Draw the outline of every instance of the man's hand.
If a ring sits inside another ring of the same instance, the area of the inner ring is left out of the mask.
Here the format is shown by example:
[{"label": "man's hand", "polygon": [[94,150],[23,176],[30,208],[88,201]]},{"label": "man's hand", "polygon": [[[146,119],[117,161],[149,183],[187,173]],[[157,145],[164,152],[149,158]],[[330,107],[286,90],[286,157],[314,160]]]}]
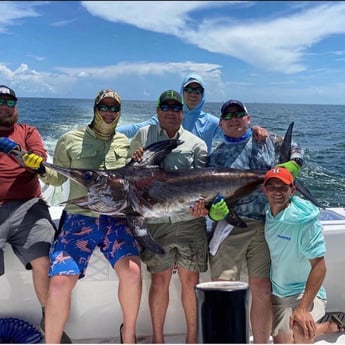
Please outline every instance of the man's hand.
[{"label": "man's hand", "polygon": [[300,171],[300,166],[294,160],[290,160],[290,161],[280,164],[276,165],[285,168],[292,174],[294,178],[296,178]]},{"label": "man's hand", "polygon": [[269,134],[269,133],[265,128],[258,126],[252,126],[253,136],[255,140],[261,142],[266,140]]},{"label": "man's hand", "polygon": [[208,210],[205,206],[205,201],[204,199],[200,199],[194,203],[194,205],[190,207],[190,213],[195,217],[203,217],[207,215],[208,215]]},{"label": "man's hand", "polygon": [[228,215],[229,211],[229,210],[225,201],[223,197],[219,195],[218,195],[212,204],[209,212],[209,216],[212,220],[217,221],[219,221],[223,219]]},{"label": "man's hand", "polygon": [[[316,325],[314,320],[311,314],[308,310],[305,310],[302,308],[297,307],[292,313],[290,317],[290,328],[292,329],[295,327],[300,327],[301,331],[304,336],[304,338],[309,340],[314,338],[316,334]],[[299,340],[298,343],[300,342]]]},{"label": "man's hand", "polygon": [[139,147],[133,152],[132,157],[132,159],[137,162],[140,162],[142,159],[144,151],[143,147]]},{"label": "man's hand", "polygon": [[10,139],[6,137],[0,137],[0,152],[3,152],[7,154],[11,152],[14,149],[19,146],[17,143]]}]

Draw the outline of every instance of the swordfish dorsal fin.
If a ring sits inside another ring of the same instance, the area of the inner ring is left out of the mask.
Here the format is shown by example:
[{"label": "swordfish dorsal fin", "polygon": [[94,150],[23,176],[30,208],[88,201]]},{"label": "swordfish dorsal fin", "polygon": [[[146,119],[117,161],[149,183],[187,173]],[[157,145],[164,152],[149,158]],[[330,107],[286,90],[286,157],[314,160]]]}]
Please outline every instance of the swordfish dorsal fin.
[{"label": "swordfish dorsal fin", "polygon": [[279,164],[282,163],[284,163],[290,160],[291,149],[292,139],[292,132],[294,124],[294,122],[291,122],[285,134],[282,145],[281,145],[280,149]]},{"label": "swordfish dorsal fin", "polygon": [[[291,149],[292,137],[292,129],[293,131],[294,122],[291,122],[285,134],[283,142],[281,146],[280,151],[279,163],[284,163],[290,160]],[[325,206],[321,205],[307,188],[296,178],[295,180],[295,184],[296,188],[305,198],[311,202],[316,206],[320,208],[325,208]]]},{"label": "swordfish dorsal fin", "polygon": [[144,148],[144,153],[141,161],[139,162],[132,160],[126,166],[151,166],[155,165],[159,166],[168,153],[169,153],[178,146],[184,142],[177,139],[169,139],[157,142],[156,142]]}]

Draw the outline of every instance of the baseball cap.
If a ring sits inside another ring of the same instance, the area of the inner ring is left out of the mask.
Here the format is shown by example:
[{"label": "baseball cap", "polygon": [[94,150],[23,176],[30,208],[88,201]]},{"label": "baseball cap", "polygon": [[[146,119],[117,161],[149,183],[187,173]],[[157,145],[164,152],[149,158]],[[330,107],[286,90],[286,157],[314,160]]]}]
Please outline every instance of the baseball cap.
[{"label": "baseball cap", "polygon": [[172,100],[176,101],[182,105],[183,105],[182,97],[181,96],[177,91],[173,90],[168,90],[164,92],[160,95],[160,96],[158,100],[158,106],[165,102],[165,101]]},{"label": "baseball cap", "polygon": [[241,108],[244,112],[248,114],[247,108],[246,108],[245,104],[237,100],[229,100],[223,104],[221,108],[221,115],[224,115],[226,111],[227,108],[232,105],[236,105]]},{"label": "baseball cap", "polygon": [[118,102],[120,105],[121,103],[121,99],[119,95],[114,91],[110,89],[102,89],[97,95],[95,99],[95,105],[99,104],[104,98],[112,98]]},{"label": "baseball cap", "polygon": [[288,169],[282,167],[276,166],[268,171],[265,175],[264,178],[264,184],[266,184],[268,180],[272,178],[276,178],[280,180],[285,184],[289,185],[293,184],[294,180],[293,176]]},{"label": "baseball cap", "polygon": [[17,98],[14,90],[4,85],[0,85],[0,95],[8,95],[12,97],[16,102],[17,100]]},{"label": "baseball cap", "polygon": [[196,83],[200,85],[202,88],[203,86],[199,80],[193,78],[189,78],[184,84],[183,87],[185,87],[192,83]]}]

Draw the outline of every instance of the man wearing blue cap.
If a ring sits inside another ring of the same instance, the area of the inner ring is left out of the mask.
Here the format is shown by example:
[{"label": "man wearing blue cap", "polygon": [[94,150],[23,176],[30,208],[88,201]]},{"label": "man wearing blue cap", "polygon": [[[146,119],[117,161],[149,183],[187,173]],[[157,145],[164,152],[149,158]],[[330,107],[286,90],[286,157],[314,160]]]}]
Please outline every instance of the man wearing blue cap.
[{"label": "man wearing blue cap", "polygon": [[[216,221],[213,225],[214,233],[210,243],[210,253],[209,258],[212,280],[240,280],[241,271],[243,267],[247,266],[248,272],[248,281],[252,299],[250,317],[254,343],[268,343],[271,330],[272,319],[271,292],[271,286],[269,277],[270,267],[270,254],[264,235],[265,207],[267,200],[262,192],[258,190],[248,196],[236,201],[232,208],[247,224],[247,228],[232,227],[223,219],[228,211],[223,198],[212,206],[209,213],[210,218]],[[280,145],[284,139],[272,133],[263,142],[255,140],[250,124],[251,118],[244,103],[237,100],[229,100],[222,105],[219,125],[224,133],[224,141],[209,156],[208,163],[209,167],[226,168],[267,170],[276,164]],[[300,147],[294,144],[291,150],[290,159],[295,159],[301,166],[302,160],[302,153]],[[221,241],[217,241],[217,234],[223,236]],[[199,215],[193,211],[194,216]]]}]

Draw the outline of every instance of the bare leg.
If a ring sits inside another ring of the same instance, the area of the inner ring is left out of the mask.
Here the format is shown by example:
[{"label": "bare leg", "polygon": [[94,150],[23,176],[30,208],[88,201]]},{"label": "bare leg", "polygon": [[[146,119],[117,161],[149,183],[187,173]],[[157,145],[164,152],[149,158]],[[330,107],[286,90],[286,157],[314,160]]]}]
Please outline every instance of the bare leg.
[{"label": "bare leg", "polygon": [[302,327],[299,323],[296,322],[295,321],[292,329],[293,333],[293,343],[298,344],[309,344],[313,343],[313,339],[315,338],[306,338],[304,334],[304,331]]},{"label": "bare leg", "polygon": [[[283,344],[294,343],[298,344],[307,343],[313,343],[314,339],[308,339],[304,337],[303,329],[296,324],[293,329],[293,332],[289,333],[284,333],[280,331],[277,336],[272,339],[275,344]],[[316,323],[316,330],[315,335],[316,337],[322,334],[329,333],[335,333],[341,331],[336,323],[332,321],[327,321],[322,323]]]},{"label": "bare leg", "polygon": [[78,280],[79,275],[74,275],[72,276],[54,276],[50,278],[50,282],[47,302],[45,308],[45,339],[46,343],[60,343],[65,325],[69,317],[71,305],[71,293]]},{"label": "bare leg", "polygon": [[277,335],[278,336],[273,337],[273,343],[276,344],[292,344],[293,342],[292,332],[288,333],[287,333],[280,331],[279,331]]},{"label": "bare leg", "polygon": [[270,280],[267,278],[261,278],[249,277],[249,286],[251,291],[252,299],[250,314],[251,323],[253,335],[253,342],[256,343],[266,344],[269,343],[269,339],[271,332],[272,322],[272,318],[271,287]]},{"label": "bare leg", "polygon": [[182,303],[185,315],[187,329],[186,344],[193,344],[197,343],[197,311],[196,298],[194,288],[199,282],[199,272],[192,272],[185,269],[181,267],[178,267],[178,271],[182,287]]},{"label": "bare leg", "polygon": [[149,304],[151,316],[152,325],[153,333],[152,343],[164,343],[164,326],[166,314],[169,302],[169,286],[173,270],[173,266],[167,270],[162,272],[156,273],[151,273],[151,284],[149,294]]},{"label": "bare leg", "polygon": [[316,328],[316,336],[323,334],[335,333],[344,331],[344,329],[338,326],[335,322],[331,320],[332,321],[328,321],[320,323],[316,323],[317,327]]},{"label": "bare leg", "polygon": [[119,279],[118,296],[123,315],[122,339],[124,343],[136,343],[136,323],[140,305],[142,287],[140,263],[140,258],[136,256],[128,256],[118,260],[114,267]]},{"label": "bare leg", "polygon": [[48,295],[49,282],[48,271],[49,273],[50,262],[48,257],[41,257],[31,261],[33,281],[34,288],[38,299],[42,307],[44,307],[46,303]]},{"label": "bare leg", "polygon": [[[335,333],[341,331],[336,323],[332,321],[325,321],[327,322],[320,323],[316,323],[316,326],[315,337],[320,335],[323,334]],[[302,327],[297,324],[294,327],[293,331],[294,343],[298,344],[299,343],[313,343],[314,339],[314,338],[308,339],[310,338],[305,338],[304,333]]]}]

